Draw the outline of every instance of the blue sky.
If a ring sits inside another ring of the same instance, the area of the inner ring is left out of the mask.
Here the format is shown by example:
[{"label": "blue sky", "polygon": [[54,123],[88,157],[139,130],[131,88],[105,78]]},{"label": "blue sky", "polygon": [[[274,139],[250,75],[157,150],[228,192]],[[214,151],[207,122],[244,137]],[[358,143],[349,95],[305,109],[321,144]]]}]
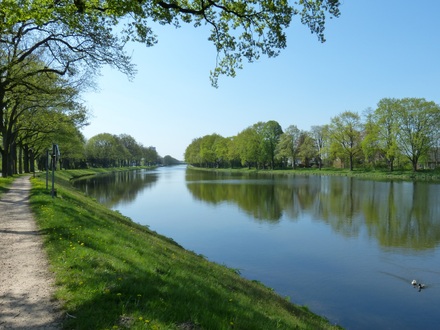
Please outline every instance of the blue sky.
[{"label": "blue sky", "polygon": [[105,67],[97,81],[99,90],[84,94],[85,105],[94,113],[88,126],[82,130],[87,139],[99,133],[129,134],[146,146],[155,146],[161,156],[169,155],[182,160],[184,151],[194,138],[214,133],[229,137],[260,121],[276,120],[284,129],[291,125],[307,131],[314,125],[328,124],[332,118],[347,110],[361,113],[368,108],[375,108],[381,98],[421,97],[440,105],[440,0],[342,0],[341,18],[329,20],[325,32],[327,41],[322,44],[295,17],[287,33],[289,46],[275,59],[262,58],[257,62],[244,65],[235,78],[220,77],[218,90],[210,86],[209,73],[215,66],[216,51],[208,40],[209,31],[206,27],[194,28],[186,25],[179,29],[161,26],[155,29],[160,42],[152,48],[134,44],[128,45],[127,49],[139,71],[132,82],[115,69]]}]

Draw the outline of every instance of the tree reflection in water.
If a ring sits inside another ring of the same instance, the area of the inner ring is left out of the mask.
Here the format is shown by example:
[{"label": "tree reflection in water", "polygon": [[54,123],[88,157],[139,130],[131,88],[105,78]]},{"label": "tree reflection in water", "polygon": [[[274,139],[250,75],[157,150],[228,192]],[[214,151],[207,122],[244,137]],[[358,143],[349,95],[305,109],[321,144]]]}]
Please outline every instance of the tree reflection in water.
[{"label": "tree reflection in water", "polygon": [[310,214],[314,220],[327,222],[336,232],[348,237],[360,235],[361,230],[366,230],[369,236],[376,239],[384,247],[395,247],[419,250],[434,248],[440,241],[440,185],[426,182],[380,181],[367,180],[349,177],[329,176],[286,176],[225,174],[196,171],[187,171],[186,178],[187,188],[196,199],[213,204],[234,203],[257,221],[278,222],[284,215],[291,220],[298,221],[304,213]]},{"label": "tree reflection in water", "polygon": [[118,203],[128,203],[135,200],[139,192],[140,192],[147,188],[152,188],[157,183],[158,177],[157,173],[143,170],[135,170],[131,171],[127,171],[105,174],[77,180],[73,183],[75,187],[85,192],[89,196],[96,199],[100,203],[110,208]]}]

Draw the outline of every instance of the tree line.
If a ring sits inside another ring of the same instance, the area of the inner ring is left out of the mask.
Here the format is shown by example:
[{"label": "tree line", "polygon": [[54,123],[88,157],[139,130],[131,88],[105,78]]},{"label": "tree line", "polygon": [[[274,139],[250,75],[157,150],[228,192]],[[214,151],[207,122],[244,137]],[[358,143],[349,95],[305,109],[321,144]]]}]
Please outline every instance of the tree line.
[{"label": "tree line", "polygon": [[[98,167],[109,167],[132,166],[175,165],[181,162],[169,155],[161,157],[153,146],[145,147],[131,136],[127,134],[113,135],[109,133],[102,133],[92,137],[84,144],[85,158],[87,162],[87,166]],[[63,158],[64,163],[70,161]],[[63,167],[67,167],[65,163]]]},{"label": "tree line", "polygon": [[246,128],[233,137],[224,137],[216,133],[194,139],[186,149],[184,156],[187,163],[201,167],[244,167],[262,169],[308,167],[314,166],[320,169],[324,166],[339,166],[352,170],[356,167],[386,168],[392,171],[396,168],[410,168],[416,172],[422,165],[431,168],[438,167],[440,159],[440,106],[434,102],[419,98],[405,98],[401,99],[385,98],[379,101],[376,109],[367,109],[361,116],[358,112],[346,111],[332,118],[329,124],[311,127],[309,131],[301,130],[295,125],[291,125],[284,130],[277,121],[259,122]]},{"label": "tree line", "polygon": [[[108,133],[104,133],[98,134],[87,140],[84,137],[81,132],[74,129],[72,133],[63,131],[64,135],[53,135],[60,152],[60,157],[54,167],[62,169],[77,169],[93,167],[100,167],[104,168],[115,167],[144,166],[167,165],[173,165],[181,163],[178,160],[170,156],[161,157],[154,146],[145,147],[131,136],[126,134],[115,135]],[[52,146],[50,138],[41,139],[40,143],[33,142],[31,146],[20,144],[13,148],[11,165],[12,163],[13,174],[26,173],[32,172],[36,170],[45,170],[52,167]]]},{"label": "tree line", "polygon": [[[90,138],[84,145],[84,158],[87,162],[86,166],[95,167],[103,167],[105,168],[112,167],[154,165],[161,163],[161,159],[154,146],[146,147],[136,141],[132,136],[125,134],[115,135],[108,133],[101,133]],[[73,164],[76,165],[75,160],[66,159],[66,157],[62,157],[64,169]],[[80,164],[81,166],[81,160],[79,160]]]},{"label": "tree line", "polygon": [[[212,85],[216,87],[219,75],[234,76],[245,60],[252,62],[264,55],[274,58],[286,45],[285,31],[294,15],[301,16],[301,23],[306,25],[323,43],[325,19],[340,16],[338,0],[303,1],[292,3],[282,0],[229,1],[222,3],[215,1],[154,1],[134,0],[116,1],[94,0],[2,0],[0,8],[0,153],[2,175],[7,176],[23,171],[31,171],[36,161],[52,143],[63,144],[64,155],[71,153],[67,158],[77,158],[84,140],[79,129],[86,124],[88,111],[81,102],[81,92],[93,86],[93,79],[104,65],[109,65],[132,78],[136,71],[124,46],[129,42],[139,42],[149,47],[157,44],[158,38],[153,29],[157,25],[167,25],[178,28],[182,24],[191,24],[195,27],[207,27],[212,31],[209,40],[217,51],[215,65],[211,74]],[[103,162],[102,158],[95,158],[95,163]],[[173,161],[172,156],[165,161]]]}]

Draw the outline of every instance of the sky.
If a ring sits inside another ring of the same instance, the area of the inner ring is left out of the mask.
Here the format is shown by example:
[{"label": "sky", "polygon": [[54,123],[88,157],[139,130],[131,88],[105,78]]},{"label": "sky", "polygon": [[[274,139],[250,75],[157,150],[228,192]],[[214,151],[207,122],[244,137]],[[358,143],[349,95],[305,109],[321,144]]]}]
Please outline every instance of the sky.
[{"label": "sky", "polygon": [[208,27],[184,26],[178,30],[171,26],[160,26],[154,29],[160,43],[148,48],[140,44],[129,44],[126,49],[137,68],[137,74],[132,81],[115,69],[106,66],[96,80],[98,90],[84,93],[83,98],[92,115],[88,125],[82,131],[87,139],[101,133],[128,134],[145,146],[154,146],[161,156],[169,155],[182,161],[186,147],[196,138],[215,133],[229,138],[258,122],[277,121],[283,129],[295,124],[300,130],[310,130],[311,126],[329,124],[332,118],[347,110],[363,114],[367,108],[375,109],[381,98],[418,97],[440,104],[440,0],[342,0],[341,17],[327,21],[325,33],[327,42],[322,43],[295,17],[287,31],[287,48],[276,58],[263,57],[251,64],[245,63],[235,78],[220,77],[218,89],[211,86],[208,73],[215,67],[216,50],[208,40],[209,32]]}]

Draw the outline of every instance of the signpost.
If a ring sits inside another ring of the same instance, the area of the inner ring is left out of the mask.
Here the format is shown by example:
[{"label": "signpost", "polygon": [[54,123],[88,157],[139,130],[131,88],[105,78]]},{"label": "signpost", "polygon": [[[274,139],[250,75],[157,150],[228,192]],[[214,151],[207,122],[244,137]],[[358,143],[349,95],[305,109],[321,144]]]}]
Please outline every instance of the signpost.
[{"label": "signpost", "polygon": [[56,195],[56,191],[54,186],[55,182],[55,175],[56,165],[60,158],[60,153],[59,148],[57,144],[53,144],[52,147],[50,167],[49,164],[49,155],[50,149],[47,150],[47,155],[46,153],[47,158],[46,169],[46,189],[48,189],[48,187],[49,167],[53,168],[52,169],[52,182],[51,195],[53,199]]}]

